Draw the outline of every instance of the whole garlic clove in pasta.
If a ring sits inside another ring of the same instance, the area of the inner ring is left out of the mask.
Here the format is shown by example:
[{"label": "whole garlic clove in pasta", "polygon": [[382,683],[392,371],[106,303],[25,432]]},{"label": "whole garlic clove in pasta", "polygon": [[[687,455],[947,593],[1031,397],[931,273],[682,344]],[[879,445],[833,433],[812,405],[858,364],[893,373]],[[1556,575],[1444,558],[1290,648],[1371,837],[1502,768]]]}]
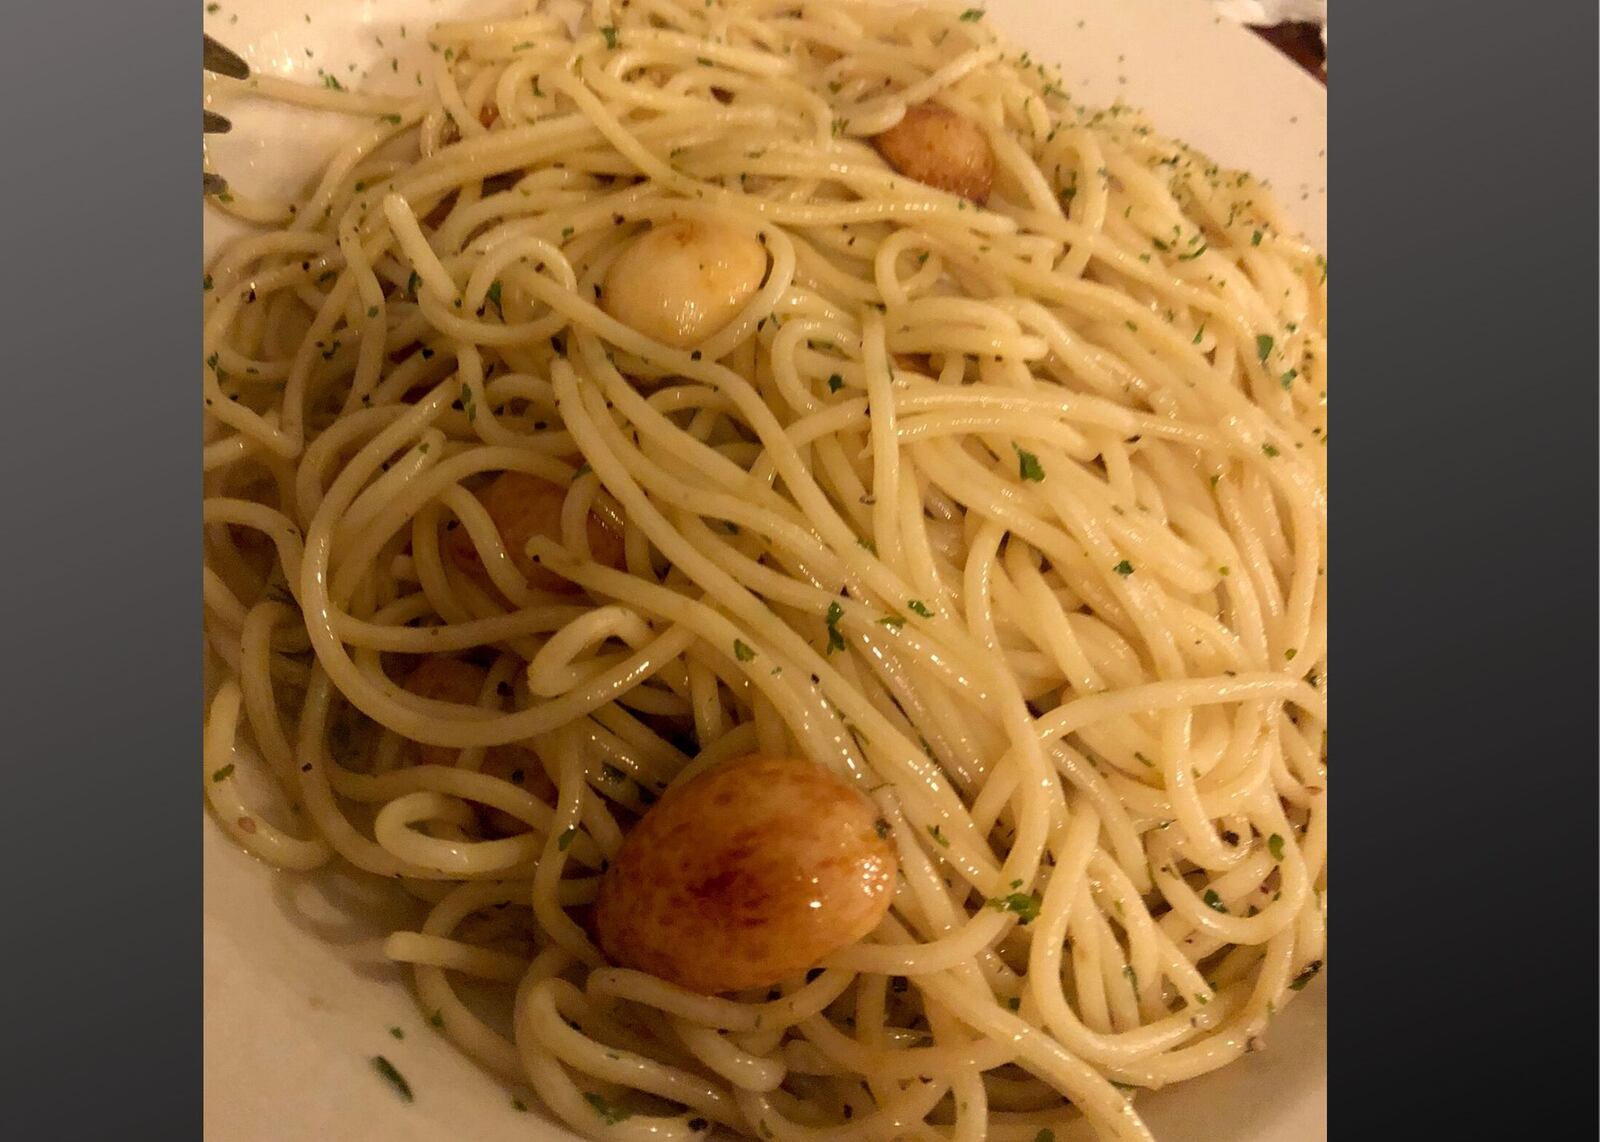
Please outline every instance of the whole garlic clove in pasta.
[{"label": "whole garlic clove in pasta", "polygon": [[[477,497],[495,524],[512,563],[534,589],[565,593],[579,590],[577,585],[533,561],[526,551],[528,540],[538,536],[561,542],[561,522],[567,491],[558,485],[523,472],[506,471],[481,490]],[[467,529],[459,526],[444,533],[442,549],[459,568],[487,586],[490,582],[478,551]],[[617,568],[624,564],[624,541],[591,511],[588,522],[587,541],[594,561]]]},{"label": "whole garlic clove in pasta", "polygon": [[743,229],[698,219],[679,219],[656,224],[635,238],[610,266],[602,286],[601,307],[608,315],[655,341],[679,349],[692,348],[724,328],[743,308],[760,287],[768,267],[767,251],[756,238]]},{"label": "whole garlic clove in pasta", "polygon": [[898,855],[872,802],[827,768],[805,760],[751,756],[723,764],[667,791],[627,836],[601,883],[595,917],[600,946],[612,961],[705,994],[765,987],[793,978],[872,931],[890,907]]},{"label": "whole garlic clove in pasta", "polygon": [[[488,675],[486,670],[462,659],[434,656],[423,660],[402,680],[402,689],[425,699],[465,706],[476,706]],[[460,750],[450,747],[415,743],[418,764],[448,766],[455,766]]]},{"label": "whole garlic clove in pasta", "polygon": [[926,102],[909,106],[899,123],[871,139],[875,148],[894,169],[912,179],[981,204],[988,200],[994,177],[994,152],[982,128],[969,118],[939,104]]}]

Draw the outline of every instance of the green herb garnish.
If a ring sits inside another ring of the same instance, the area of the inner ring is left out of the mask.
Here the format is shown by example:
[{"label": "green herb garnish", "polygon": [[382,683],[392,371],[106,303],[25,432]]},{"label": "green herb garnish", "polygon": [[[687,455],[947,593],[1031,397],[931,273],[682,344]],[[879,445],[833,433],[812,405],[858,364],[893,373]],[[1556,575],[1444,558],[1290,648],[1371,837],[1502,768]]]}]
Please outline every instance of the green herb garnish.
[{"label": "green herb garnish", "polygon": [[587,1091],[584,1095],[585,1100],[607,1124],[615,1124],[633,1116],[634,1111],[620,1105],[612,1103],[599,1094]]},{"label": "green herb garnish", "polygon": [[409,1084],[391,1062],[382,1056],[375,1056],[372,1061],[374,1067],[381,1076],[386,1079],[404,1101],[409,1103],[414,1100],[413,1092]]},{"label": "green herb garnish", "polygon": [[987,901],[987,906],[998,911],[1009,911],[1019,916],[1019,924],[1025,925],[1038,917],[1042,900],[1037,893],[1013,893],[1001,898],[992,898]]},{"label": "green herb garnish", "polygon": [[1028,481],[1038,482],[1043,480],[1045,473],[1036,455],[1021,448],[1013,442],[1013,448],[1017,452],[1019,463],[1019,474],[1021,479]]},{"label": "green herb garnish", "polygon": [[1288,986],[1291,990],[1300,991],[1319,973],[1323,965],[1321,960],[1312,961]]},{"label": "green herb garnish", "polygon": [[826,651],[829,655],[837,650],[844,650],[847,645],[837,625],[843,615],[843,611],[838,601],[830,602],[826,617],[828,636]]}]

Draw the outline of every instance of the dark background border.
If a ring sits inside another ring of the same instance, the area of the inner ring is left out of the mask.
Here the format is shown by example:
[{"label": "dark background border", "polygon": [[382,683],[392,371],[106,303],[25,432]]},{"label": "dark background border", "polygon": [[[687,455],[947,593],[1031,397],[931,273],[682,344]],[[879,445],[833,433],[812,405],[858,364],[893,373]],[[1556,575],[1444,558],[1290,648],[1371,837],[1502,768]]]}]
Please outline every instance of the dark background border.
[{"label": "dark background border", "polygon": [[0,4],[0,210],[4,235],[0,288],[0,393],[0,596],[5,614],[0,649],[0,770],[3,774],[0,865],[8,888],[0,931],[25,962],[8,965],[0,1134],[19,1139],[183,1139],[200,1135],[200,531],[199,527],[200,21],[198,1]]},{"label": "dark background border", "polygon": [[1597,286],[1596,7],[1592,2],[1521,8],[1428,0],[1415,3],[1334,3],[1330,26],[1332,298],[1338,384],[1332,415],[1332,626],[1337,882],[1331,1002],[1332,1120],[1336,1137],[1459,1138],[1595,1137],[1596,753]]},{"label": "dark background border", "polygon": [[[1381,1137],[1594,1136],[1596,868],[1596,557],[1597,295],[1596,7],[1578,2],[1513,22],[1505,6],[1426,2],[1334,5],[1332,258],[1339,384],[1335,395],[1333,617],[1338,856],[1332,1124],[1338,1135],[1376,1127]],[[8,944],[28,960],[13,970],[4,1099],[6,1133],[30,1139],[199,1135],[200,1043],[198,348],[200,254],[198,140],[200,3],[8,4],[0,25],[10,51],[0,75],[0,191],[7,227],[0,297],[6,410],[0,421],[0,597],[7,605],[0,683]]]}]

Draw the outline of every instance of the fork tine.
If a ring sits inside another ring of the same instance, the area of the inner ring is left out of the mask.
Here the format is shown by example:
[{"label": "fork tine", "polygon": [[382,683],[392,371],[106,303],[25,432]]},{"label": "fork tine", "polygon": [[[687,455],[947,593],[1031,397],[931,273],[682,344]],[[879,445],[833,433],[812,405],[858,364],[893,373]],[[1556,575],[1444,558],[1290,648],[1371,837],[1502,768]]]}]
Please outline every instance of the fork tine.
[{"label": "fork tine", "polygon": [[225,133],[231,130],[231,121],[216,112],[205,109],[203,133]]},{"label": "fork tine", "polygon": [[225,179],[220,176],[210,172],[204,172],[204,194],[209,195],[220,195],[227,192],[228,185]]},{"label": "fork tine", "polygon": [[203,69],[236,79],[247,79],[250,75],[249,66],[241,57],[208,35],[204,35]]}]

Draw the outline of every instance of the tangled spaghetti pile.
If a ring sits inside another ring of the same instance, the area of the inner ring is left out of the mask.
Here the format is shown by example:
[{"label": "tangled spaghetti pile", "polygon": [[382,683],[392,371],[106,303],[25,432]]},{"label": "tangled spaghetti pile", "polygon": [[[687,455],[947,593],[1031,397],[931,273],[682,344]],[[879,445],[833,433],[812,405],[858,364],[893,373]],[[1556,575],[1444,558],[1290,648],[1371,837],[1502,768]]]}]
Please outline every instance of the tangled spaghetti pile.
[{"label": "tangled spaghetti pile", "polygon": [[[210,267],[204,326],[206,625],[220,680],[207,712],[205,793],[216,818],[248,850],[289,870],[341,862],[395,880],[430,907],[425,923],[388,941],[442,1034],[588,1137],[689,1139],[717,1128],[775,1139],[1146,1138],[1132,1095],[1214,1069],[1259,1045],[1273,1015],[1321,968],[1325,933],[1326,271],[1259,184],[1151,131],[1133,112],[1075,107],[1052,71],[998,42],[973,13],[834,0],[597,0],[576,30],[550,14],[434,28],[432,81],[409,100],[259,79],[214,87],[214,98],[274,98],[351,115],[359,127],[310,192],[292,205],[233,198],[225,207],[260,226]],[[898,861],[889,912],[869,935],[772,988],[708,995],[607,961],[591,930],[602,872],[663,790],[749,753],[822,763],[871,799]],[[945,187],[883,141],[910,109],[979,131],[993,165],[982,188]],[[737,280],[676,331],[648,311],[682,298],[673,258],[642,244],[675,230],[710,236],[712,270]],[[251,791],[266,776],[282,805]]]}]

